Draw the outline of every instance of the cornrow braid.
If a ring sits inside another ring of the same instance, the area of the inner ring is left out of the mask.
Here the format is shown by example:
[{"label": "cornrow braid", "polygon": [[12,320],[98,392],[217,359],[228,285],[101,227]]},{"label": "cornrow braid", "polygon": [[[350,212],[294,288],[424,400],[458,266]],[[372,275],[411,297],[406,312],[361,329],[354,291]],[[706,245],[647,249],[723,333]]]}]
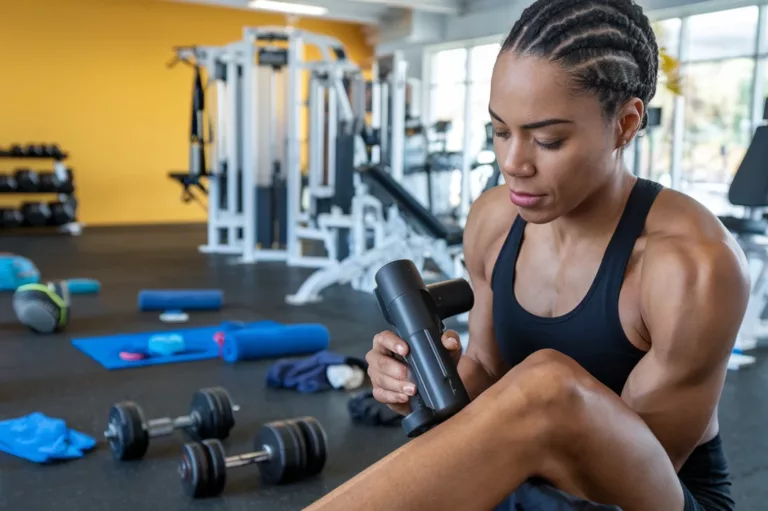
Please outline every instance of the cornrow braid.
[{"label": "cornrow braid", "polygon": [[[631,0],[538,0],[524,11],[503,44],[501,52],[513,51],[518,54],[536,56],[558,63],[573,74],[573,84],[578,90],[597,93],[606,115],[614,115],[623,104],[634,96],[641,99],[646,107],[656,94],[659,60],[657,42],[651,25],[641,8]],[[642,126],[647,125],[647,115]]]}]

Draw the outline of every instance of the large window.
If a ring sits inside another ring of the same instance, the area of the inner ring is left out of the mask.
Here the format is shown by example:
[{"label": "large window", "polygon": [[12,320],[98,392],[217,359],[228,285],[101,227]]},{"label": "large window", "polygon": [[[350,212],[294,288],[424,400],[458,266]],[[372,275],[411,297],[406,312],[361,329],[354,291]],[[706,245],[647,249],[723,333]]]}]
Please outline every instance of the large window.
[{"label": "large window", "polygon": [[687,60],[692,61],[754,55],[757,31],[758,15],[759,10],[757,6],[716,12],[689,17],[688,22],[689,37],[687,43]]},{"label": "large window", "polygon": [[[471,87],[471,105],[472,117],[470,121],[470,154],[476,154],[481,150],[485,142],[485,125],[489,120],[487,115],[491,78],[497,55],[501,45],[494,43],[434,52],[431,62],[431,91],[429,125],[433,126],[437,121],[451,121],[451,129],[447,136],[447,151],[464,151],[465,97],[468,83]],[[472,65],[467,66],[468,60]]]},{"label": "large window", "polygon": [[768,119],[768,58],[763,58],[761,64],[762,69],[763,67],[763,86],[760,92],[760,97],[755,99],[760,102],[756,107],[762,115],[759,120]]},{"label": "large window", "polygon": [[427,127],[430,134],[432,133],[432,128],[437,122],[446,121],[451,123],[450,129],[446,135],[446,151],[461,151],[463,146],[464,118],[467,69],[466,65],[468,53],[466,47],[435,52],[432,56],[431,65],[429,122]]},{"label": "large window", "polygon": [[[657,92],[649,107],[661,109],[661,120],[658,126],[648,126],[644,138],[640,139],[639,146],[641,152],[640,167],[637,171],[639,175],[667,185],[671,182],[672,161],[675,94],[667,88],[665,77],[660,75]],[[676,56],[679,52],[682,21],[679,17],[654,23],[654,29],[660,49],[670,56]]]},{"label": "large window", "polygon": [[693,63],[689,65],[686,74],[685,98],[686,104],[682,178],[683,190],[700,200],[714,211],[724,214],[729,208],[726,198],[728,188],[751,140],[751,100],[755,64],[753,59],[740,58],[713,62]]},{"label": "large window", "polygon": [[754,92],[755,60],[759,7],[752,6],[743,8],[694,16],[688,19],[684,81],[685,126],[682,144],[683,157],[680,183],[682,190],[698,200],[717,214],[727,214],[731,209],[727,196],[730,183],[744,156],[752,137],[752,104]]},{"label": "large window", "polygon": [[669,54],[677,58],[679,51],[682,22],[681,18],[673,18],[656,22],[652,25],[657,39],[658,46]]},{"label": "large window", "polygon": [[659,86],[659,90],[649,106],[651,108],[661,108],[661,114],[660,125],[649,125],[645,132],[644,136],[640,138],[640,149],[642,153],[638,175],[659,182],[665,185],[669,185],[671,181],[673,138],[674,134],[673,129],[675,95],[663,86]]},{"label": "large window", "polygon": [[[462,48],[437,51],[430,58],[430,107],[427,122],[432,138],[435,136],[433,128],[438,121],[450,121],[451,126],[445,138],[445,149],[450,152],[467,152],[472,162],[483,149],[486,143],[486,125],[489,121],[488,109],[492,75],[496,59],[500,50],[500,43],[469,45]],[[448,201],[439,198],[434,202],[455,207],[459,205],[461,193],[461,157],[454,160],[457,168],[453,171],[435,174],[433,178],[433,195],[444,196],[443,189],[448,192]],[[471,176],[471,197],[475,198],[484,187],[487,176],[481,172],[473,172]],[[469,89],[470,119],[465,118],[467,93]],[[469,132],[469,146],[465,147],[465,124]],[[431,150],[443,150],[440,144],[432,144]],[[444,213],[440,208],[432,207],[436,213]]]},{"label": "large window", "polygon": [[491,87],[491,80],[495,64],[500,48],[500,43],[476,46],[472,49],[470,77],[472,94],[471,145],[469,149],[472,155],[478,154],[484,147],[486,140],[486,124],[490,121],[488,110]]}]

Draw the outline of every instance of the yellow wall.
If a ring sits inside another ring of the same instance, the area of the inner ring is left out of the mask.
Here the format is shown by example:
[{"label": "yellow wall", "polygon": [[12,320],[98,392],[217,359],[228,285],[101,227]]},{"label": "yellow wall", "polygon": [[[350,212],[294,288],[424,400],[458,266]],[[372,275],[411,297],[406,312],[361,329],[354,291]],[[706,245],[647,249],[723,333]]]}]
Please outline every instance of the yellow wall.
[{"label": "yellow wall", "polygon": [[[181,187],[167,178],[167,171],[187,169],[192,77],[191,70],[183,65],[167,71],[165,65],[173,56],[173,45],[222,45],[242,38],[242,26],[284,25],[284,17],[265,13],[153,0],[3,0],[0,21],[0,147],[15,143],[57,143],[71,154],[68,165],[74,168],[81,218],[87,225],[192,222],[205,221],[205,211],[193,203],[185,205],[180,201]],[[337,37],[345,46],[353,62],[369,60],[372,52],[359,25],[305,18],[298,23],[300,28]],[[19,161],[0,161],[0,172],[9,172]],[[8,204],[8,196],[0,204]]]}]

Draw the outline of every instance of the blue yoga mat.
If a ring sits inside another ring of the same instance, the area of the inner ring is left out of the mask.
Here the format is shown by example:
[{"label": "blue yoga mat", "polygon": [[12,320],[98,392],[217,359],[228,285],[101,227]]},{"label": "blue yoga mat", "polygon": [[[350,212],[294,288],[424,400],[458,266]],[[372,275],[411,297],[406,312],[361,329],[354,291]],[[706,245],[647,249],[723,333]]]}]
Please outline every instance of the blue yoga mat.
[{"label": "blue yoga mat", "polygon": [[[74,346],[109,370],[131,368],[173,363],[196,361],[215,358],[219,357],[219,346],[213,341],[214,333],[242,328],[251,329],[265,327],[273,327],[280,324],[273,321],[261,321],[252,323],[243,324],[228,322],[215,326],[170,330],[159,332],[150,332],[75,339],[71,341]],[[184,337],[186,349],[184,353],[167,356],[154,356],[138,361],[127,361],[120,358],[120,351],[147,351],[149,339],[156,334],[178,334]]]}]

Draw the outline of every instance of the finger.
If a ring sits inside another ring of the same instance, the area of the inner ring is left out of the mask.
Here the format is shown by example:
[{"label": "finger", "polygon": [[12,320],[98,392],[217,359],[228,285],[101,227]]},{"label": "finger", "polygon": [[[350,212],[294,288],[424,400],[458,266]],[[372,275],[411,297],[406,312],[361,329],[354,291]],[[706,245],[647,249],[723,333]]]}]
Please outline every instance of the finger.
[{"label": "finger", "polygon": [[379,402],[385,404],[404,404],[409,401],[409,397],[404,394],[394,392],[386,390],[379,388],[373,388],[373,394],[374,398]]},{"label": "finger", "polygon": [[414,384],[406,379],[405,381],[393,378],[383,373],[379,373],[372,377],[372,381],[375,387],[394,392],[404,394],[410,396],[414,396],[416,393],[416,389]]},{"label": "finger", "polygon": [[381,353],[396,353],[402,356],[406,356],[408,352],[408,347],[405,342],[392,332],[386,331],[379,334],[374,337],[374,348]]},{"label": "finger", "polygon": [[407,380],[408,374],[408,369],[406,365],[390,356],[379,354],[374,361],[373,371],[382,373],[398,380]]}]

